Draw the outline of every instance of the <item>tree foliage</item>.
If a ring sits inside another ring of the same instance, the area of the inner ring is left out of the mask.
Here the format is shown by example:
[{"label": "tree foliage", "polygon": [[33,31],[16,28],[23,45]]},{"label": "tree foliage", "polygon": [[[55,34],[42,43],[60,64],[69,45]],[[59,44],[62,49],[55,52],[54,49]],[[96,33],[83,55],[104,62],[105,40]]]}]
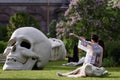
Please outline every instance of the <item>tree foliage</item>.
[{"label": "tree foliage", "polygon": [[56,20],[52,20],[50,24],[49,25],[49,30],[48,37],[50,37],[55,38],[56,36],[56,25],[57,21]]},{"label": "tree foliage", "polygon": [[[93,33],[95,33],[99,35],[102,39],[109,40],[117,40],[115,39],[119,40],[120,38],[120,26],[119,28],[120,22],[119,23],[120,19],[120,7],[119,9],[118,4],[119,0],[72,0],[72,1],[69,6],[68,10],[65,13],[65,17],[66,15],[64,22],[67,22],[62,26],[68,27],[66,28],[71,28],[70,30],[72,29],[72,33],[73,32],[79,35],[84,36],[88,38],[90,38],[90,35]],[[71,31],[67,31],[70,32],[71,32]]]},{"label": "tree foliage", "polygon": [[78,13],[81,17],[82,18],[80,22],[79,21],[78,25],[80,28],[81,33],[86,32],[84,33],[86,36],[90,36],[91,33],[96,33],[100,35],[102,39],[111,39],[113,40],[120,39],[119,32],[120,34],[120,26],[119,28],[120,22],[119,24],[120,16],[120,9],[116,7],[113,6],[117,5],[113,3],[115,3],[115,1],[109,0],[80,0],[78,4],[78,8],[76,8],[76,9]]},{"label": "tree foliage", "polygon": [[[58,33],[62,33],[58,35],[58,36],[62,35],[61,40],[62,38],[65,43],[67,49],[68,47],[68,53],[71,47],[72,48],[73,45],[77,43],[75,39],[68,36],[70,32],[76,33],[76,34],[80,36],[84,36],[85,38],[90,39],[92,33],[98,34],[102,40],[103,39],[104,41],[113,40],[120,40],[120,22],[120,6],[118,5],[120,2],[119,0],[72,0],[70,4],[69,3],[69,7],[66,11],[64,15],[65,16],[64,19],[60,19],[62,20],[57,23],[57,28],[59,28],[63,29],[62,32],[56,32]],[[73,44],[71,45],[66,45],[68,44]],[[64,34],[64,35],[61,34],[65,33]]]},{"label": "tree foliage", "polygon": [[32,16],[26,13],[22,12],[18,12],[16,13],[12,16],[10,18],[9,23],[10,23],[7,30],[8,30],[8,37],[10,37],[14,30],[20,27],[25,27],[26,26],[30,27],[34,27],[38,29],[40,29],[40,26],[38,21]]},{"label": "tree foliage", "polygon": [[7,41],[7,26],[3,24],[0,23],[0,41]]}]

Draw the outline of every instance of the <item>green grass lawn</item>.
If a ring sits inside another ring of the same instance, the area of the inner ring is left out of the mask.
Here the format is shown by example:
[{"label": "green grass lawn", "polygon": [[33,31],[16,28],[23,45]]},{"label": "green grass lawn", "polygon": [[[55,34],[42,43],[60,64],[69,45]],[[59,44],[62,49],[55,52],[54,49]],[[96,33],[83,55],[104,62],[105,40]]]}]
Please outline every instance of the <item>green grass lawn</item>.
[{"label": "green grass lawn", "polygon": [[67,63],[67,61],[65,60],[61,61],[59,61],[49,62],[45,68],[43,69],[45,70],[29,70],[13,71],[3,71],[2,68],[3,64],[0,64],[0,80],[120,80],[120,67],[116,67],[106,68],[110,73],[110,74],[109,76],[99,77],[95,77],[79,78],[71,78],[63,77],[59,77],[55,74],[58,72],[68,72],[77,68],[79,66],[75,67],[72,67],[68,66],[70,67],[66,66],[62,66],[63,63]]}]

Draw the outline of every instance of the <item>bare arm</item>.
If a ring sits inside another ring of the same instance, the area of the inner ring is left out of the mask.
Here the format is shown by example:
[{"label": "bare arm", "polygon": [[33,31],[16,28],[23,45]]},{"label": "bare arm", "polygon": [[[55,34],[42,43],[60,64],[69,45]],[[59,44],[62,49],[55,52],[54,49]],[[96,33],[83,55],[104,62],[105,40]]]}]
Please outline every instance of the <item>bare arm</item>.
[{"label": "bare arm", "polygon": [[79,39],[80,40],[85,40],[85,38],[83,37],[81,37],[73,33],[68,34],[71,36],[73,36]]}]

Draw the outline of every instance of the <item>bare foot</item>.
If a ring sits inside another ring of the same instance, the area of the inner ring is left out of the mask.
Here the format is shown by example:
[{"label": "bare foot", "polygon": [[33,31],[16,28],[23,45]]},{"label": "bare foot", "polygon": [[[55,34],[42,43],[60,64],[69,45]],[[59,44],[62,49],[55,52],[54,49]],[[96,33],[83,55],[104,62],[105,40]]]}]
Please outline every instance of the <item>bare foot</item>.
[{"label": "bare foot", "polygon": [[63,76],[62,73],[58,72],[57,75],[58,76]]}]

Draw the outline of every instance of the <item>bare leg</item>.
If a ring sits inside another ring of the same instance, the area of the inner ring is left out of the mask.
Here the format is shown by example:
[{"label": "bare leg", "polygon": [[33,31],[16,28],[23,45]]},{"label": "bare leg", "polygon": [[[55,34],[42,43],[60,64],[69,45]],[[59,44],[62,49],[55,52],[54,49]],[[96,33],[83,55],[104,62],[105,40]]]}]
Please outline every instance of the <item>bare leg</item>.
[{"label": "bare leg", "polygon": [[86,77],[85,68],[86,66],[83,65],[83,66],[75,70],[76,73],[72,72],[75,74],[71,74],[65,76],[69,77],[75,77],[73,78],[82,77]]},{"label": "bare leg", "polygon": [[80,73],[81,68],[82,67],[78,68],[70,72],[66,73],[57,73],[58,76],[64,76],[75,75]]},{"label": "bare leg", "polygon": [[85,68],[86,67],[84,63],[83,66],[76,69],[70,72],[66,73],[59,73],[56,75],[60,76],[73,77],[86,77]]},{"label": "bare leg", "polygon": [[78,78],[79,77],[83,77],[85,76],[81,75],[81,73],[77,73],[79,74],[71,75],[67,75],[67,77]]}]

